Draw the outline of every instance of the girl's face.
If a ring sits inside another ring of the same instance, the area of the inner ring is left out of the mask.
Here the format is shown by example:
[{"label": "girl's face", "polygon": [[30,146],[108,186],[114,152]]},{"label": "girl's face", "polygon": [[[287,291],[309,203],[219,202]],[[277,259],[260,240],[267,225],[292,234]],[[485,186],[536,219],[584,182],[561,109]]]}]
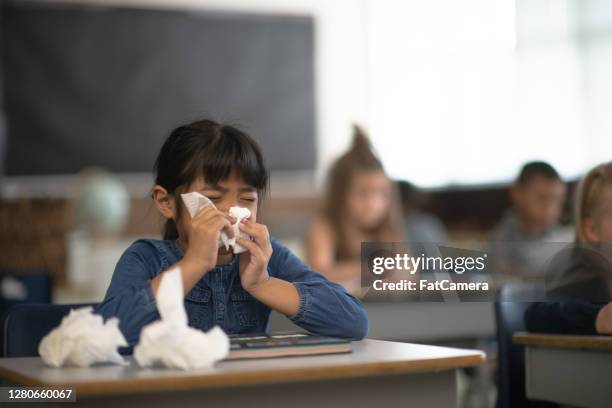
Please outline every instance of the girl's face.
[{"label": "girl's face", "polygon": [[392,187],[391,182],[382,171],[368,171],[355,174],[352,179],[347,196],[347,203],[349,219],[357,224],[358,228],[369,229],[378,226],[389,210],[392,197]]},{"label": "girl's face", "polygon": [[[228,178],[220,181],[215,185],[206,184],[203,179],[199,179],[193,182],[185,192],[198,192],[210,199],[217,209],[222,212],[228,214],[230,208],[234,206],[244,207],[249,209],[251,213],[250,220],[256,223],[259,196],[256,188],[245,183],[244,180],[232,172]],[[187,243],[189,239],[189,214],[185,206],[182,202],[181,215],[177,224],[178,230],[181,237],[184,237]],[[224,247],[220,247],[220,253],[227,252]]]}]

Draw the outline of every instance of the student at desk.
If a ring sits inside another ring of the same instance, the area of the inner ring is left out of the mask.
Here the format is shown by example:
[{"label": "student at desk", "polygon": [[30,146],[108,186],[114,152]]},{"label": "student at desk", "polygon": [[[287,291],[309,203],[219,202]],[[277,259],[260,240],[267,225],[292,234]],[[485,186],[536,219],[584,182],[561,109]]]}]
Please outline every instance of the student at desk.
[{"label": "student at desk", "polygon": [[323,211],[313,224],[308,237],[308,261],[315,270],[319,271],[331,280],[343,284],[350,292],[358,293],[360,289],[361,266],[360,261],[361,242],[403,242],[403,220],[396,185],[385,173],[381,162],[375,155],[365,134],[361,128],[355,125],[352,146],[348,151],[335,161],[330,170]]},{"label": "student at desk", "polygon": [[[155,205],[166,221],[162,240],[138,239],[123,253],[116,267],[104,300],[96,310],[105,317],[117,316],[120,320],[120,327],[131,347],[136,344],[142,327],[159,318],[155,300],[155,294],[165,271],[176,266],[181,268],[185,296],[185,305],[191,327],[206,330],[217,324],[229,334],[240,333],[265,332],[271,309],[287,315],[294,323],[315,334],[356,339],[366,336],[368,321],[364,306],[340,285],[331,282],[311,269],[280,242],[270,237],[267,227],[257,222],[257,211],[268,184],[268,174],[259,147],[251,137],[236,128],[207,120],[202,120],[174,130],[163,145],[155,163],[156,176],[152,194]],[[238,255],[217,245],[222,229],[232,238],[230,223],[235,221],[227,214],[231,206],[248,207],[252,216],[239,224],[240,230],[249,235],[253,240],[237,238],[237,242],[248,250]],[[191,219],[179,194],[196,191],[208,197],[214,205],[203,208]]]},{"label": "student at desk", "polygon": [[510,193],[512,208],[508,210],[493,231],[491,239],[494,243],[492,251],[495,256],[495,269],[499,279],[506,280],[522,279],[527,280],[537,280],[542,278],[539,267],[549,257],[540,244],[546,242],[569,242],[571,238],[571,233],[564,235],[558,224],[559,219],[566,196],[566,188],[565,184],[555,169],[548,163],[537,161],[527,163],[522,167],[516,180],[511,188]]},{"label": "student at desk", "polygon": [[[578,191],[576,207],[576,246],[570,249],[569,259],[557,280],[548,285],[547,301],[532,303],[525,312],[526,325],[530,331],[566,334],[612,334],[612,307],[610,285],[612,281],[612,183],[612,163],[598,165],[588,173],[581,182]],[[561,253],[558,259],[567,260]]]}]

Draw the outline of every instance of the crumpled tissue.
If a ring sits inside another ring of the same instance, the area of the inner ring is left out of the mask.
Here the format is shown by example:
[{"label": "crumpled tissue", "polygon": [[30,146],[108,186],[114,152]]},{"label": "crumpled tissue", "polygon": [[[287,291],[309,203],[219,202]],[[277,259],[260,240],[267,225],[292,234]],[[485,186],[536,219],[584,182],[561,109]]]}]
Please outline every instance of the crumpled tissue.
[{"label": "crumpled tissue", "polygon": [[38,351],[44,362],[51,367],[72,366],[86,367],[96,363],[103,363],[107,362],[124,365],[128,364],[118,352],[116,348],[129,345],[118,327],[119,322],[118,318],[110,318],[105,323],[102,316],[94,314],[91,306],[77,309],[72,309],[69,314],[62,319],[61,324],[46,335],[39,344]]},{"label": "crumpled tissue", "polygon": [[142,329],[139,342],[134,349],[134,358],[140,366],[147,367],[159,363],[170,368],[177,368],[185,370],[212,366],[215,362],[224,358],[228,355],[230,346],[228,337],[222,329],[216,326],[206,333],[200,330],[188,326],[188,318],[183,304],[184,295],[180,268],[175,268],[164,273],[156,295],[157,306],[161,319],[146,326]]},{"label": "crumpled tissue", "polygon": [[[231,246],[233,249],[233,253],[238,254],[247,251],[247,249],[236,242],[236,237],[240,236],[241,238],[250,239],[250,237],[245,233],[239,230],[238,224],[245,219],[250,217],[252,212],[247,208],[235,206],[229,209],[229,215],[230,215],[238,220],[232,226],[234,237],[230,238],[227,235],[225,231],[221,231],[219,247],[224,246],[228,250]],[[197,192],[192,192],[190,193],[180,194],[186,206],[191,217],[195,216],[201,208],[211,205],[214,207],[212,201],[203,195]]]}]

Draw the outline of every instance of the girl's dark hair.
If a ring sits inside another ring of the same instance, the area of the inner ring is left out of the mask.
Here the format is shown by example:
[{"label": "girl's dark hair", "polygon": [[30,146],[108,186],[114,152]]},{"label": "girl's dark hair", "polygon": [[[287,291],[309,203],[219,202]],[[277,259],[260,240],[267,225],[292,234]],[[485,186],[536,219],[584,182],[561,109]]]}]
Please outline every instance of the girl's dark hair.
[{"label": "girl's dark hair", "polygon": [[[242,131],[232,126],[220,124],[211,120],[201,120],[196,122],[174,129],[164,143],[155,162],[154,168],[155,184],[162,187],[175,198],[178,218],[180,214],[180,194],[192,183],[200,177],[208,184],[214,185],[230,176],[232,170],[248,184],[256,188],[260,197],[264,196],[268,186],[269,175],[259,146],[251,137]],[[163,231],[163,239],[178,239],[178,232],[175,222],[171,219],[167,219]]]}]

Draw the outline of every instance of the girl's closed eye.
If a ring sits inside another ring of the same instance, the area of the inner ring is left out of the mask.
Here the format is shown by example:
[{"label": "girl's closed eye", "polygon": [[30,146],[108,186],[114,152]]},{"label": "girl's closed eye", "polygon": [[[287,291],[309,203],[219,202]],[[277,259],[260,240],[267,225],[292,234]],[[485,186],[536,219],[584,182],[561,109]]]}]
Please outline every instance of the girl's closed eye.
[{"label": "girl's closed eye", "polygon": [[205,190],[200,190],[199,192],[210,200],[213,201],[217,201],[221,199],[222,199],[223,195],[222,193],[216,190],[212,189],[203,189]]},{"label": "girl's closed eye", "polygon": [[257,201],[257,198],[255,197],[241,197],[241,200],[244,201],[252,203]]}]

